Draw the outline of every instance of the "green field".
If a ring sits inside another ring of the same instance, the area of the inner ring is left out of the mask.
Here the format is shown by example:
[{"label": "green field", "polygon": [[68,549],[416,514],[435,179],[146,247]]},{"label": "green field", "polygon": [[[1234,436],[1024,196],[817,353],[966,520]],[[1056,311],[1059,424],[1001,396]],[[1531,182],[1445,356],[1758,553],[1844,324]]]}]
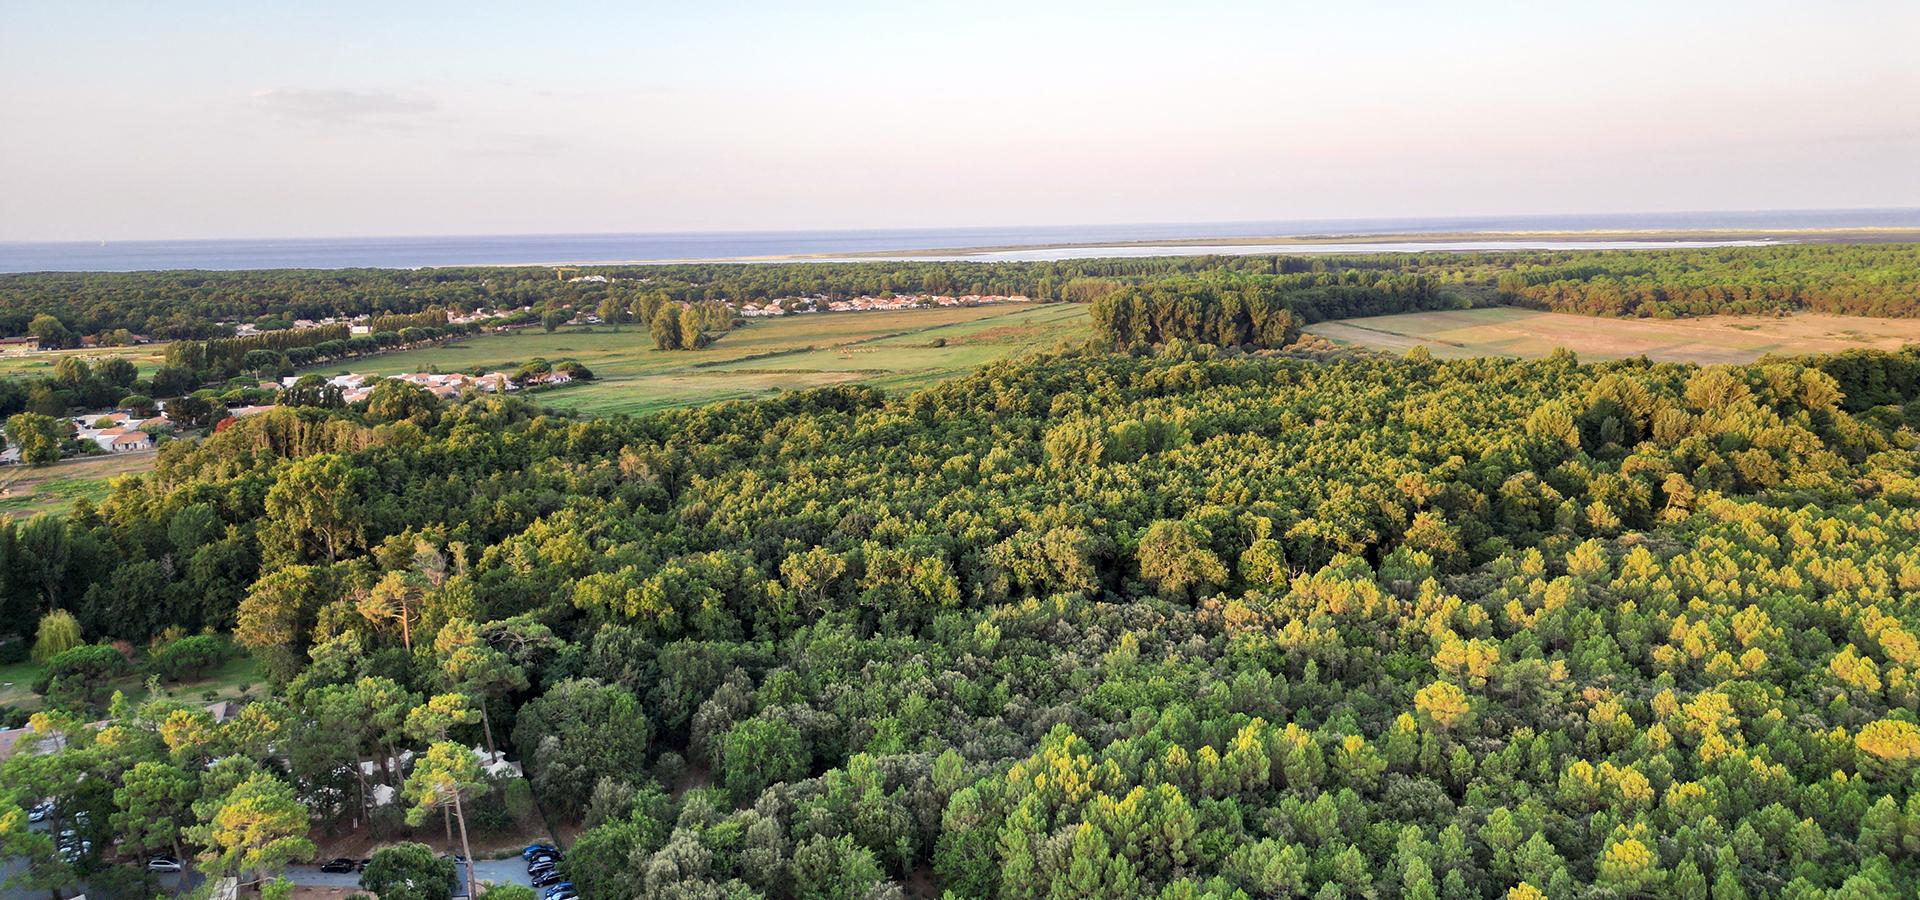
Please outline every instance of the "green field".
[{"label": "green field", "polygon": [[579,360],[596,374],[597,381],[539,392],[543,404],[598,414],[637,413],[720,400],[763,396],[789,390],[857,382],[892,389],[914,389],[1007,356],[1086,337],[1086,308],[1074,305],[1008,304],[993,306],[885,312],[829,313],[750,321],[699,351],[659,351],[644,327],[566,329],[550,334],[536,331],[483,335],[430,347],[312,369],[328,374],[349,370],[369,374],[511,368],[536,357]]},{"label": "green field", "polygon": [[1895,349],[1920,340],[1920,319],[1894,319],[1806,314],[1787,316],[1711,316],[1681,319],[1631,319],[1594,317],[1503,307],[1402,314],[1330,321],[1309,326],[1306,331],[1340,344],[1397,352],[1420,346],[1444,358],[1495,356],[1540,357],[1564,346],[1586,360],[1645,356],[1658,362],[1746,363],[1767,354],[1827,353],[1859,348]]},{"label": "green field", "polygon": [[166,344],[149,344],[135,347],[113,347],[49,351],[31,350],[10,350],[0,353],[0,377],[49,376],[60,359],[74,356],[90,363],[112,357],[124,357],[134,362],[141,375],[150,375],[164,360]]},{"label": "green field", "polygon": [[157,457],[157,452],[144,451],[71,459],[40,469],[15,464],[0,469],[0,517],[27,518],[41,512],[63,512],[81,497],[97,501],[109,494],[113,477],[148,471]]},{"label": "green field", "polygon": [[[192,703],[205,702],[207,692],[212,692],[215,700],[235,698],[247,693],[257,695],[266,683],[266,675],[259,661],[243,653],[232,658],[193,681],[164,684],[163,689],[175,698]],[[31,691],[32,682],[41,674],[42,666],[30,661],[0,666],[0,705],[30,711],[39,709],[43,698]],[[135,671],[112,682],[112,689],[122,692],[136,704],[148,697],[147,675],[139,671]]]}]

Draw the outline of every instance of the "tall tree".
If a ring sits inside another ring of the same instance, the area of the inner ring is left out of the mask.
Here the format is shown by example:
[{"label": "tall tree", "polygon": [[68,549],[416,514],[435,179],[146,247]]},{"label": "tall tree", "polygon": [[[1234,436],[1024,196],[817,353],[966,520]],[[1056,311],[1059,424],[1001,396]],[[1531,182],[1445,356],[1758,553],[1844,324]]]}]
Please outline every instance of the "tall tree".
[{"label": "tall tree", "polygon": [[[464,798],[472,796],[488,787],[471,749],[451,742],[433,744],[416,763],[405,784],[405,795],[412,804],[406,816],[409,825],[418,827],[432,811],[448,804],[452,807],[458,827],[463,856],[471,862],[472,857],[464,812]],[[479,895],[471,863],[467,867],[468,897]]]},{"label": "tall tree", "polygon": [[138,763],[124,775],[114,793],[115,811],[112,824],[126,846],[140,853],[166,848],[183,864],[182,883],[190,882],[185,867],[190,866],[190,857],[183,852],[184,829],[191,820],[193,802],[199,795],[200,781],[197,773],[174,763],[148,760]]},{"label": "tall tree", "polygon": [[452,648],[444,657],[442,672],[447,687],[475,698],[480,715],[489,756],[496,753],[496,744],[488,711],[489,701],[526,688],[529,682],[524,669],[515,663],[502,651],[478,642]]},{"label": "tall tree", "polygon": [[423,592],[411,572],[391,571],[370,588],[356,593],[355,608],[365,618],[374,623],[394,622],[399,627],[405,649],[412,652],[411,633]]},{"label": "tall tree", "polygon": [[8,418],[4,427],[7,444],[19,450],[21,461],[31,466],[47,466],[59,461],[61,454],[62,429],[59,421],[48,415],[36,412],[20,412]]},{"label": "tall tree", "polygon": [[307,835],[310,826],[308,808],[298,800],[291,786],[270,774],[256,771],[215,803],[209,818],[191,834],[208,848],[203,858],[210,874],[239,877],[247,884],[259,883],[267,874],[276,873],[294,861],[311,858],[318,850]]},{"label": "tall tree", "polygon": [[364,486],[369,474],[334,453],[294,461],[276,480],[267,492],[261,542],[264,555],[270,562],[299,563],[320,560],[333,563],[346,553],[365,545]]}]

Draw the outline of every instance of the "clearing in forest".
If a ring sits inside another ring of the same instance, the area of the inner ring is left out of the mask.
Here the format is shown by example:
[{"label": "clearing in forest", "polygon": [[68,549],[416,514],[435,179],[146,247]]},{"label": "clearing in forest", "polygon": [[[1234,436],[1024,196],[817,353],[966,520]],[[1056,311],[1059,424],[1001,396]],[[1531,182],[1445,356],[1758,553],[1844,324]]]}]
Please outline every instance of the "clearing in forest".
[{"label": "clearing in forest", "polygon": [[47,467],[33,467],[17,464],[0,467],[0,516],[24,519],[41,512],[64,512],[74,501],[83,497],[96,502],[106,497],[111,489],[111,480],[117,476],[144,473],[150,469],[158,455],[153,450],[66,459]]},{"label": "clearing in forest", "polygon": [[445,372],[510,369],[534,358],[578,360],[594,372],[596,381],[537,392],[541,404],[598,414],[639,413],[718,400],[760,397],[788,390],[858,382],[890,389],[917,388],[1016,353],[1051,347],[1063,339],[1080,340],[1089,333],[1084,305],[1012,303],[977,307],[877,312],[820,313],[751,320],[698,351],[656,351],[648,328],[639,324],[481,335],[426,348],[324,365],[311,370],[329,374],[344,371],[385,375],[436,370]]}]

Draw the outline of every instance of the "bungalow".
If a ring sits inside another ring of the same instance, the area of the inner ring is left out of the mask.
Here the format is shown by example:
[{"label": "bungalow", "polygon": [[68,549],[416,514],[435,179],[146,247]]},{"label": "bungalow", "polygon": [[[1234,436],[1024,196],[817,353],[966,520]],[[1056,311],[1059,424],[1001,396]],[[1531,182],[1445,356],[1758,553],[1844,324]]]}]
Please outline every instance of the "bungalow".
[{"label": "bungalow", "polygon": [[117,453],[151,449],[155,444],[154,439],[145,432],[120,428],[104,430],[94,436],[94,440],[104,449]]}]

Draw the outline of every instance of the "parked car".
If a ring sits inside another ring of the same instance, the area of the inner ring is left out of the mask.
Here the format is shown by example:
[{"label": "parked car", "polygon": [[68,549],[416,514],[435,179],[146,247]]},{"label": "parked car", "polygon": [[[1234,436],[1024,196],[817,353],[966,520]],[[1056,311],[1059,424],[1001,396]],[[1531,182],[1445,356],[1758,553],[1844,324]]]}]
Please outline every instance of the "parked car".
[{"label": "parked car", "polygon": [[181,872],[183,867],[181,861],[173,857],[163,855],[151,857],[146,864],[147,872],[160,873],[176,873]]},{"label": "parked car", "polygon": [[527,871],[529,876],[535,878],[557,871],[556,865],[551,862],[545,862],[543,863],[537,863],[529,866]]},{"label": "parked car", "polygon": [[563,881],[565,876],[556,870],[547,870],[531,876],[532,887],[539,888],[545,888],[557,885]]},{"label": "parked car", "polygon": [[330,873],[353,873],[356,869],[356,860],[342,857],[334,859],[320,865],[320,871]]},{"label": "parked car", "polygon": [[563,882],[546,889],[543,895],[548,900],[553,900],[560,895],[573,893],[574,885],[570,882]]},{"label": "parked car", "polygon": [[360,858],[356,864],[356,870],[362,872],[366,871],[371,862],[371,858]]},{"label": "parked car", "polygon": [[53,812],[53,803],[44,801],[32,807],[29,811],[29,821],[35,823],[44,821]]},{"label": "parked car", "polygon": [[551,849],[542,849],[525,858],[532,862],[544,860],[558,861],[564,857],[560,851]]},{"label": "parked car", "polygon": [[524,848],[522,854],[524,859],[530,859],[535,855],[543,851],[548,852],[558,852],[558,848],[551,845],[539,843],[531,844]]}]

